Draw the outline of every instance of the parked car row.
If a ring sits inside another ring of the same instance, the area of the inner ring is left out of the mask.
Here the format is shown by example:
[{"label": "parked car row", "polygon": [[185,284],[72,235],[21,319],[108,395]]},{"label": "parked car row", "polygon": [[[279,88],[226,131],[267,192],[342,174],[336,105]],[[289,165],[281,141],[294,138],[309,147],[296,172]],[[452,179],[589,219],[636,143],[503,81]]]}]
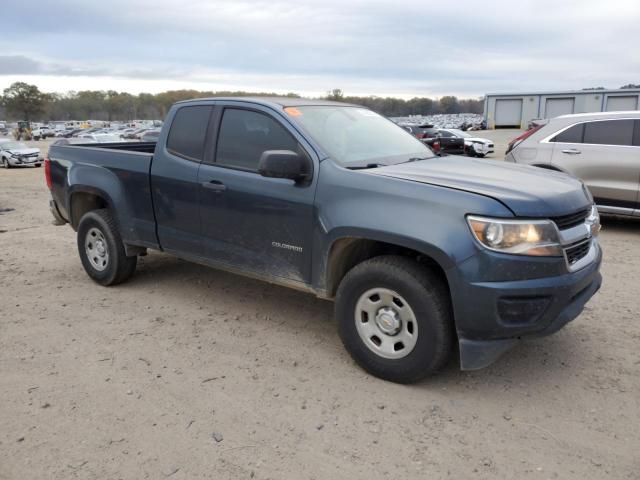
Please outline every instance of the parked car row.
[{"label": "parked car row", "polygon": [[[86,128],[80,128],[76,125],[69,125],[64,128],[57,127],[53,128],[47,125],[31,124],[28,128],[29,135],[22,139],[31,139],[37,141],[51,137],[64,138],[71,138],[82,137],[88,135],[115,135],[116,141],[127,140],[141,140],[142,135],[148,131],[157,131],[162,122],[154,121],[144,126],[132,127],[131,124],[112,124],[112,126],[97,126]],[[5,131],[0,131],[0,133],[8,134],[9,130],[5,128]],[[149,138],[154,138],[152,133]],[[22,122],[28,125],[29,122]]]},{"label": "parked car row", "polygon": [[406,117],[395,117],[390,119],[396,123],[413,124],[428,124],[433,125],[437,128],[452,129],[460,129],[464,131],[473,130],[486,130],[487,126],[486,122],[483,116],[479,114],[465,113],[447,114],[419,115],[414,115]]},{"label": "parked car row", "polygon": [[460,154],[464,154],[476,157],[484,157],[489,154],[494,153],[494,145],[493,141],[486,139],[472,136],[472,135],[459,129],[448,129],[438,128],[429,124],[416,124],[400,123],[399,125],[431,148],[435,153]]}]

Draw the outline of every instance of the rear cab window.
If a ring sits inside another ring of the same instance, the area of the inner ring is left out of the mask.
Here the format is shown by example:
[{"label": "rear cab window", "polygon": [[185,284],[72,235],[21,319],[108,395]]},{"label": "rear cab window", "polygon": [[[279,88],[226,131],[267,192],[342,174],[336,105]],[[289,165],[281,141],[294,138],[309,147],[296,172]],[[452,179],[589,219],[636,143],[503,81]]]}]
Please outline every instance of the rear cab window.
[{"label": "rear cab window", "polygon": [[172,122],[167,140],[166,147],[169,152],[175,155],[191,160],[199,162],[203,160],[208,126],[213,106],[199,105],[201,106],[185,106],[180,108],[176,113]]}]

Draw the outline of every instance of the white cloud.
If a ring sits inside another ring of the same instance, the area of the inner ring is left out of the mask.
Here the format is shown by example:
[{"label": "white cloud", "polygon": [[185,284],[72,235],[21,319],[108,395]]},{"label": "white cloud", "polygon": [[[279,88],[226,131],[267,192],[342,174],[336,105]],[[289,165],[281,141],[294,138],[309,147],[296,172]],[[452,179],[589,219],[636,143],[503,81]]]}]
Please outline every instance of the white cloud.
[{"label": "white cloud", "polygon": [[[4,87],[19,74],[32,73],[36,83],[46,90],[97,88],[160,91],[170,88],[239,89],[320,94],[331,88],[341,88],[351,94],[364,94],[480,96],[486,92],[551,89],[576,89],[595,86],[617,87],[627,82],[640,82],[640,58],[633,47],[639,38],[640,4],[637,0],[609,0],[605,6],[594,0],[577,1],[523,0],[518,2],[458,0],[455,5],[373,0],[338,1],[334,0],[223,0],[211,1],[139,0],[114,0],[106,2],[32,0],[23,4],[8,4],[3,11],[4,55],[26,59],[22,63],[13,61],[15,73],[0,66],[0,87]],[[30,72],[28,62],[37,62],[39,70]]]}]

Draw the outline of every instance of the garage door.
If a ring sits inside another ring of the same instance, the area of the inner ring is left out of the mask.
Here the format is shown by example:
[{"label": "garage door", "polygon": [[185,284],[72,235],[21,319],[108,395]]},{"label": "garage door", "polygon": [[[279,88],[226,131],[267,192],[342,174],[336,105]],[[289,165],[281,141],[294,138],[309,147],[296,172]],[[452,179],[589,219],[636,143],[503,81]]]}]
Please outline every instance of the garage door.
[{"label": "garage door", "polygon": [[522,99],[503,99],[501,100],[496,100],[495,115],[495,126],[504,128],[506,127],[521,128],[522,114]]},{"label": "garage door", "polygon": [[606,104],[606,111],[629,111],[638,109],[638,96],[608,96]]},{"label": "garage door", "polygon": [[570,114],[574,113],[574,108],[575,98],[571,97],[572,98],[550,98],[546,99],[545,108],[545,118],[553,118],[561,115]]}]

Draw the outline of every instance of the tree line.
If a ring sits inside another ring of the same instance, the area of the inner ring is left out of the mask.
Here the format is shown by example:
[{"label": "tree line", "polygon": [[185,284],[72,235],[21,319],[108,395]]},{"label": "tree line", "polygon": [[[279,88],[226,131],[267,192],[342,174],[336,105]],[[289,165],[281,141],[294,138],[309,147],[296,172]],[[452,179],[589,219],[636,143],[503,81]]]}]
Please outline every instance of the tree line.
[{"label": "tree line", "polygon": [[[61,93],[42,93],[37,86],[21,82],[17,82],[6,88],[0,98],[0,120],[28,120],[32,121],[85,120],[125,121],[137,119],[163,119],[169,109],[174,102],[196,98],[228,96],[283,96],[280,94],[265,92],[174,90],[156,94],[142,93],[135,95],[129,93],[110,90],[106,91],[84,91]],[[339,89],[333,89],[321,98],[337,101],[363,105],[385,116],[397,116],[466,113],[482,114],[484,99],[459,99],[454,96],[444,96],[438,99],[423,97],[415,97],[407,100],[393,97],[363,96],[349,96]],[[624,89],[640,87],[640,85],[631,83],[620,87]],[[287,93],[286,97],[301,98],[297,93]],[[596,87],[592,89],[600,89],[605,87]]]},{"label": "tree line", "polygon": [[[172,104],[178,101],[196,98],[230,96],[281,96],[283,95],[267,92],[179,90],[169,91],[156,94],[142,93],[135,95],[126,92],[108,91],[84,91],[61,93],[45,93],[40,91],[37,86],[17,81],[5,90],[0,98],[0,119],[11,121],[21,120],[40,121],[90,120],[123,121],[138,119],[163,119]],[[369,96],[364,97],[346,96],[339,88],[330,91],[321,98],[363,105],[385,116],[404,116],[418,114],[424,115],[438,113],[482,113],[483,99],[459,99],[454,96],[447,96],[437,99],[418,97],[407,100],[401,98]],[[301,98],[297,93],[287,93],[286,97]]]}]

